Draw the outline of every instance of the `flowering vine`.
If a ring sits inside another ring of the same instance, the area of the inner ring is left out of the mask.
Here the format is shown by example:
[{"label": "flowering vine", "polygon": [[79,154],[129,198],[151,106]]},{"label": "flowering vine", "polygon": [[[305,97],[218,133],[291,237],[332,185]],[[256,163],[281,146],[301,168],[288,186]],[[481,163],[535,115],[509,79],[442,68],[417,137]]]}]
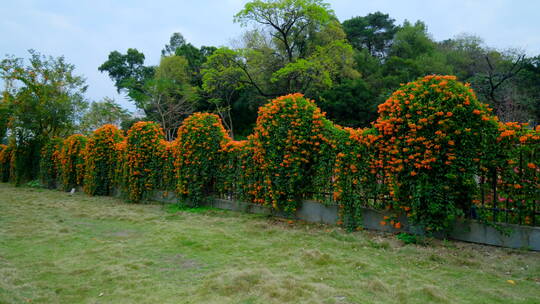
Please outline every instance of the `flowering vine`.
[{"label": "flowering vine", "polygon": [[40,179],[42,183],[46,186],[50,188],[54,188],[57,177],[59,176],[60,158],[59,159],[61,149],[64,141],[60,138],[55,137],[50,140],[45,144],[41,150],[40,163]]},{"label": "flowering vine", "polygon": [[3,182],[8,182],[10,177],[10,163],[14,148],[15,148],[13,144],[9,144],[11,145],[0,145],[0,180]]},{"label": "flowering vine", "polygon": [[195,113],[186,119],[180,127],[178,131],[178,136],[174,145],[175,166],[177,183],[176,191],[180,199],[184,200],[196,205],[200,203],[210,194],[214,192],[216,180],[223,155],[221,151],[223,146],[231,140],[224,128],[219,117],[215,114],[203,113]]},{"label": "flowering vine", "polygon": [[87,141],[87,137],[80,134],[74,134],[65,139],[58,155],[59,161],[60,180],[62,184],[63,189],[67,191],[77,186],[83,186],[84,170],[84,151]]},{"label": "flowering vine", "polygon": [[95,130],[88,140],[84,154],[85,165],[84,184],[84,191],[91,195],[107,195],[112,194],[115,176],[117,168],[123,164],[118,162],[118,151],[116,145],[124,140],[123,132],[113,125],[107,124]]},{"label": "flowering vine", "polygon": [[[163,132],[156,122],[140,122],[133,125],[126,137],[114,125],[106,125],[96,130],[88,140],[82,135],[72,135],[64,141],[54,139],[42,149],[42,177],[49,186],[60,179],[65,189],[83,184],[86,193],[106,195],[119,188],[130,202],[145,200],[153,190],[175,191],[181,200],[197,205],[212,194],[269,206],[277,210],[294,213],[304,199],[314,199],[323,203],[335,203],[339,206],[340,223],[351,229],[361,226],[361,209],[367,207],[389,212],[380,224],[402,229],[402,218],[429,231],[451,230],[455,219],[470,211],[472,216],[490,222],[502,221],[538,225],[540,221],[538,213],[540,192],[540,128],[533,129],[524,124],[499,122],[488,106],[479,102],[471,88],[461,83],[453,76],[430,75],[403,85],[379,106],[379,116],[371,128],[361,129],[344,128],[330,122],[313,101],[300,94],[292,94],[273,99],[259,109],[259,114],[253,134],[243,141],[232,140],[225,130],[219,117],[213,114],[196,113],[187,118],[179,129],[177,139],[171,142],[164,140]],[[12,143],[8,146],[0,145],[0,174],[3,181],[17,179],[20,175],[18,162],[24,162],[25,146]]]},{"label": "flowering vine", "polygon": [[445,230],[451,228],[454,219],[468,209],[476,191],[475,175],[484,151],[489,151],[492,138],[497,131],[498,120],[490,114],[491,109],[478,101],[471,88],[458,82],[455,76],[444,76],[430,75],[402,86],[384,103],[379,106],[379,117],[374,125],[380,137],[377,141],[378,155],[374,159],[377,166],[381,167],[389,184],[392,200],[389,204],[390,209],[405,213],[413,223],[430,230]]},{"label": "flowering vine", "polygon": [[[244,186],[248,188],[246,192],[253,202],[263,204],[269,204],[275,208],[289,212],[294,212],[297,208],[300,201],[307,194],[313,190],[313,178],[317,161],[322,147],[328,143],[326,128],[331,126],[314,102],[297,93],[277,98],[260,108],[254,132],[248,139],[254,167],[252,183]],[[248,170],[245,174],[251,174]]]},{"label": "flowering vine", "polygon": [[124,163],[125,169],[124,185],[128,200],[131,202],[138,202],[147,198],[151,191],[155,189],[156,185],[159,183],[158,178],[162,175],[163,164],[161,156],[165,147],[161,144],[164,139],[164,133],[158,123],[152,122],[137,122],[129,129],[127,137],[127,144]]}]

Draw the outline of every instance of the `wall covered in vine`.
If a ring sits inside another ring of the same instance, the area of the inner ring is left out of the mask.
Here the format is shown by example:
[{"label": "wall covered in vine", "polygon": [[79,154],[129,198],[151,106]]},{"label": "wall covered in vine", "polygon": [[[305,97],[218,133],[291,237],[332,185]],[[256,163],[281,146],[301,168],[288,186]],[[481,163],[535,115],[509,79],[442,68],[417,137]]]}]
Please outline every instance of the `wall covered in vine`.
[{"label": "wall covered in vine", "polygon": [[[246,140],[236,141],[230,138],[218,116],[207,113],[197,113],[187,118],[179,128],[177,137],[172,143],[164,140],[163,130],[155,122],[141,122],[134,124],[125,137],[115,126],[106,125],[98,129],[87,139],[80,135],[73,135],[60,143],[50,142],[43,151],[43,168],[47,183],[57,178],[67,191],[70,187],[83,185],[86,192],[92,195],[110,195],[115,188],[120,188],[129,202],[145,201],[151,192],[157,190],[174,191],[181,202],[197,205],[214,196],[265,205],[286,213],[295,213],[303,200],[310,199],[339,205],[340,223],[350,229],[359,228],[362,208],[386,210],[390,213],[381,223],[400,230],[403,226],[402,219],[428,231],[448,231],[457,218],[470,217],[491,222],[503,221],[531,225],[540,225],[540,129],[517,123],[500,123],[487,105],[480,103],[469,86],[461,83],[453,76],[430,75],[403,85],[379,106],[377,119],[370,128],[358,129],[344,128],[329,121],[313,101],[300,94],[291,94],[274,99],[261,107],[254,131]],[[3,181],[10,180],[14,155],[18,152],[15,146],[0,146],[0,174]]]}]

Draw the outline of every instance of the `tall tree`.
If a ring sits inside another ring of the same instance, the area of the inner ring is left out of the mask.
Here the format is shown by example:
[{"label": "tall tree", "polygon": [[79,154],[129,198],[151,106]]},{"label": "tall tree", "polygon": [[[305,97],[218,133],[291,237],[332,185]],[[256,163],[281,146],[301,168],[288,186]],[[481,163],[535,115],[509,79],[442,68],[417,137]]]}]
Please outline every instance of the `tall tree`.
[{"label": "tall tree", "polygon": [[391,44],[398,29],[398,27],[394,24],[395,20],[390,18],[388,14],[384,14],[380,12],[375,12],[362,17],[360,16],[349,19],[343,22],[343,27],[348,39],[352,46],[359,50],[366,49],[371,56],[382,58],[386,57]]},{"label": "tall tree", "polygon": [[[354,79],[359,77],[359,73],[354,69],[354,50],[346,40],[346,36],[328,4],[319,0],[256,0],[247,2],[243,10],[236,14],[234,20],[244,26],[252,25],[253,28],[244,33],[234,49],[224,48],[215,51],[202,70],[204,91],[214,103],[228,125],[230,133],[235,126],[243,124],[242,129],[255,121],[256,115],[246,117],[244,113],[256,113],[255,109],[270,98],[289,93],[300,92],[312,98],[318,98],[326,90],[346,79]],[[233,122],[232,117],[242,114],[242,121]]]},{"label": "tall tree", "polygon": [[232,104],[240,91],[244,88],[246,83],[250,83],[249,79],[250,75],[247,71],[247,67],[242,61],[238,53],[230,49],[224,47],[217,50],[210,56],[203,72],[203,89],[208,97],[210,102],[215,106],[215,110],[220,116],[231,137],[234,137],[234,131],[232,111]]},{"label": "tall tree", "polygon": [[452,39],[448,39],[438,43],[438,49],[445,54],[447,62],[453,69],[452,73],[462,80],[467,81],[477,73],[486,69],[487,65],[484,57],[486,53],[484,42],[480,37],[468,34],[461,34]]},{"label": "tall tree", "polygon": [[147,93],[145,90],[145,84],[148,80],[153,78],[155,71],[155,67],[144,65],[145,57],[143,53],[129,47],[125,55],[117,51],[113,51],[109,54],[108,59],[97,69],[101,72],[107,72],[109,76],[115,83],[118,92],[125,92],[135,103],[138,108],[145,109],[140,103],[144,100]]},{"label": "tall tree", "polygon": [[163,50],[161,52],[162,56],[171,56],[176,54],[177,49],[181,48],[182,46],[186,45],[186,41],[181,33],[176,32],[171,35],[171,36],[168,44],[165,45]]},{"label": "tall tree", "polygon": [[436,46],[434,42],[429,35],[426,24],[421,21],[417,21],[413,24],[405,19],[403,24],[397,32],[396,32],[390,52],[390,56],[394,56],[402,58],[416,58],[424,54],[432,52]]},{"label": "tall tree", "polygon": [[292,0],[268,1],[255,0],[247,3],[244,8],[235,16],[235,20],[243,25],[254,24],[257,28],[247,32],[243,38],[243,46],[235,50],[235,55],[228,57],[234,61],[231,65],[243,72],[242,83],[250,86],[262,96],[267,98],[293,92],[314,93],[322,87],[328,87],[341,77],[357,77],[357,73],[352,69],[353,61],[353,53],[352,48],[345,40],[345,35],[340,25],[326,3],[318,0]]},{"label": "tall tree", "polygon": [[173,55],[161,58],[160,64],[156,69],[155,78],[146,83],[146,91],[150,93],[146,102],[145,107],[151,109],[151,119],[160,123],[165,132],[167,140],[171,140],[175,138],[177,130],[185,117],[192,113],[199,98],[197,88],[191,85],[189,70],[189,65],[185,57]]},{"label": "tall tree", "polygon": [[10,84],[5,88],[3,102],[9,106],[11,118],[10,125],[13,132],[23,131],[31,137],[49,138],[69,134],[76,126],[82,112],[88,106],[83,96],[87,88],[84,78],[74,73],[75,66],[66,62],[64,57],[47,57],[33,50],[29,50],[30,57],[26,66],[22,58],[6,57],[0,64],[0,73],[5,82]]},{"label": "tall tree", "polygon": [[0,144],[6,144],[7,140],[6,135],[7,135],[9,119],[10,119],[11,115],[8,103],[8,101],[3,98],[1,99],[0,100]]},{"label": "tall tree", "polygon": [[540,125],[540,55],[527,59],[523,68],[520,72],[516,80],[516,83],[520,84],[520,91],[524,97],[524,104],[529,115],[527,115],[527,120],[534,125]]},{"label": "tall tree", "polygon": [[84,78],[75,74],[75,66],[66,62],[64,57],[47,57],[31,49],[27,64],[24,59],[8,56],[0,62],[0,72],[6,86],[3,93],[2,107],[7,108],[9,133],[12,141],[17,143],[17,164],[16,183],[36,178],[38,173],[41,147],[48,141],[57,136],[65,136],[74,131],[83,111],[88,106],[83,94],[87,88]]},{"label": "tall tree", "polygon": [[447,63],[446,58],[442,53],[438,51],[437,46],[430,36],[427,30],[427,26],[422,21],[416,21],[414,24],[406,20],[396,33],[387,59],[382,66],[382,80],[386,89],[384,93],[387,94],[396,89],[400,83],[405,83],[416,79],[424,75],[433,74],[449,74],[453,71]]},{"label": "tall tree", "polygon": [[207,59],[217,48],[210,46],[203,46],[199,49],[186,41],[181,33],[172,33],[169,43],[162,49],[162,56],[170,56],[175,55],[184,57],[188,63],[188,71],[191,78],[190,81],[193,85],[200,86],[202,85],[202,79],[201,70],[202,66],[206,61]]},{"label": "tall tree", "polygon": [[320,0],[255,0],[247,3],[241,11],[235,15],[235,21],[244,26],[250,23],[253,23],[264,26],[269,30],[270,35],[274,38],[279,50],[285,54],[287,63],[293,62],[296,56],[302,58],[306,48],[305,39],[309,36],[310,32],[319,28],[332,20],[334,16],[327,3]]},{"label": "tall tree", "polygon": [[[508,111],[507,108],[505,112],[505,100],[509,101],[507,96],[502,92],[505,85],[518,75],[525,66],[527,61],[525,54],[519,51],[509,51],[505,53],[501,53],[497,51],[493,50],[485,54],[484,58],[487,64],[487,68],[485,72],[476,76],[480,78],[481,82],[478,86],[480,91],[489,102],[495,110],[495,114],[504,120],[507,120],[511,117],[505,117]],[[516,103],[512,102],[510,106],[514,107]]]},{"label": "tall tree", "polygon": [[108,60],[99,67],[100,72],[107,72],[112,80],[114,80],[118,91],[126,93],[139,109],[143,110],[147,119],[159,122],[165,131],[168,139],[173,139],[177,128],[184,118],[196,109],[204,110],[208,107],[200,102],[199,92],[202,85],[202,77],[201,70],[203,65],[216,48],[204,46],[199,49],[186,41],[180,33],[173,33],[170,39],[161,52],[162,56],[159,66],[148,66],[144,65],[145,55],[135,49],[129,49],[125,55],[115,50],[109,54]]}]

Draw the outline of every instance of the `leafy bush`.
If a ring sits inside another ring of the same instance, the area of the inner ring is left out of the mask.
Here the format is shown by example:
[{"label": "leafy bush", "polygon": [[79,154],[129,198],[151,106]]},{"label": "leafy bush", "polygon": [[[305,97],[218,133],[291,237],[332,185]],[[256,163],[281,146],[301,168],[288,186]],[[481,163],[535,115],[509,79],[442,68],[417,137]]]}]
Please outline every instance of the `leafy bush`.
[{"label": "leafy bush", "polygon": [[18,186],[23,184],[26,182],[40,178],[39,174],[41,154],[43,146],[43,141],[33,138],[31,139],[14,141],[11,156],[9,168],[9,180]]},{"label": "leafy bush", "polygon": [[60,179],[64,190],[67,191],[78,186],[83,186],[84,170],[84,153],[86,144],[88,140],[86,136],[79,134],[74,134],[65,139],[59,155],[60,175]]},{"label": "leafy bush", "polygon": [[52,188],[56,187],[56,180],[59,175],[60,159],[60,150],[62,149],[63,141],[61,138],[53,138],[44,145],[41,151],[40,164],[40,180],[43,185],[49,188]]},{"label": "leafy bush", "polygon": [[34,181],[30,181],[25,184],[27,187],[40,189],[41,188],[45,188],[45,186],[38,180],[32,180]]},{"label": "leafy bush", "polygon": [[133,202],[138,202],[146,198],[151,191],[155,189],[159,182],[158,180],[162,173],[163,167],[163,162],[161,157],[165,147],[161,144],[164,139],[164,134],[159,124],[152,122],[137,122],[128,130],[124,173],[126,174],[124,178],[128,201]]},{"label": "leafy bush", "polygon": [[175,161],[174,153],[175,147],[175,142],[165,141],[167,140],[161,140],[160,144],[162,147],[158,150],[162,152],[159,156],[161,159],[161,172],[157,187],[162,190],[173,191],[176,189],[176,173],[174,165]]},{"label": "leafy bush", "polygon": [[396,238],[401,241],[405,244],[412,244],[427,245],[428,243],[427,239],[423,236],[416,235],[402,232],[396,235]]},{"label": "leafy bush", "polygon": [[94,131],[92,135],[88,140],[84,154],[85,162],[84,187],[84,191],[91,195],[109,195],[112,193],[117,167],[120,167],[122,163],[118,163],[119,152],[116,145],[124,140],[123,132],[113,125],[107,124]]},{"label": "leafy bush", "polygon": [[181,200],[186,200],[195,205],[197,205],[215,190],[215,185],[221,162],[223,156],[222,147],[231,140],[224,128],[219,117],[217,115],[205,113],[195,113],[186,119],[180,127],[178,133],[174,148],[176,177],[177,177],[177,194]]},{"label": "leafy bush", "polygon": [[3,182],[8,182],[10,178],[10,167],[11,159],[14,148],[15,148],[13,144],[9,144],[11,145],[0,145],[0,180]]},{"label": "leafy bush", "polygon": [[454,76],[439,76],[431,75],[402,86],[384,103],[379,106],[379,117],[374,125],[379,134],[378,145],[379,153],[373,160],[385,171],[393,200],[389,205],[393,210],[406,213],[413,223],[434,231],[449,229],[454,219],[468,209],[477,191],[477,184],[475,179],[484,151],[489,151],[498,132],[498,123],[496,118],[490,114],[491,109],[477,100],[471,88],[458,82]]},{"label": "leafy bush", "polygon": [[330,125],[314,102],[306,98],[301,94],[293,94],[277,98],[260,108],[254,134],[249,136],[248,140],[252,155],[254,170],[246,170],[246,174],[254,173],[257,177],[250,179],[257,182],[249,186],[248,192],[254,202],[271,205],[275,208],[289,212],[294,212],[303,196],[313,190],[313,178],[318,158],[323,145],[327,144],[329,140],[324,128]]}]

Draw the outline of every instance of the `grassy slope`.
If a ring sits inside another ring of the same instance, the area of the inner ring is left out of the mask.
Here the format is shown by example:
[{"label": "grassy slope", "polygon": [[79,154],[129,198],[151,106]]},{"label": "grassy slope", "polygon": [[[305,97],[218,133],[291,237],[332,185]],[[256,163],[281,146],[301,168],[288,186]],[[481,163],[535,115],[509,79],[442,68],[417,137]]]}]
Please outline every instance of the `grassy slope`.
[{"label": "grassy slope", "polygon": [[[403,245],[393,237],[367,232],[348,234],[334,227],[285,222],[258,216],[216,210],[182,211],[173,213],[162,205],[130,205],[110,197],[91,197],[81,194],[72,196],[56,191],[20,188],[0,183],[0,303],[276,303],[457,303],[538,303],[540,299],[540,253],[535,253],[450,242],[435,242],[429,246]],[[506,280],[516,281],[514,286]]]}]

